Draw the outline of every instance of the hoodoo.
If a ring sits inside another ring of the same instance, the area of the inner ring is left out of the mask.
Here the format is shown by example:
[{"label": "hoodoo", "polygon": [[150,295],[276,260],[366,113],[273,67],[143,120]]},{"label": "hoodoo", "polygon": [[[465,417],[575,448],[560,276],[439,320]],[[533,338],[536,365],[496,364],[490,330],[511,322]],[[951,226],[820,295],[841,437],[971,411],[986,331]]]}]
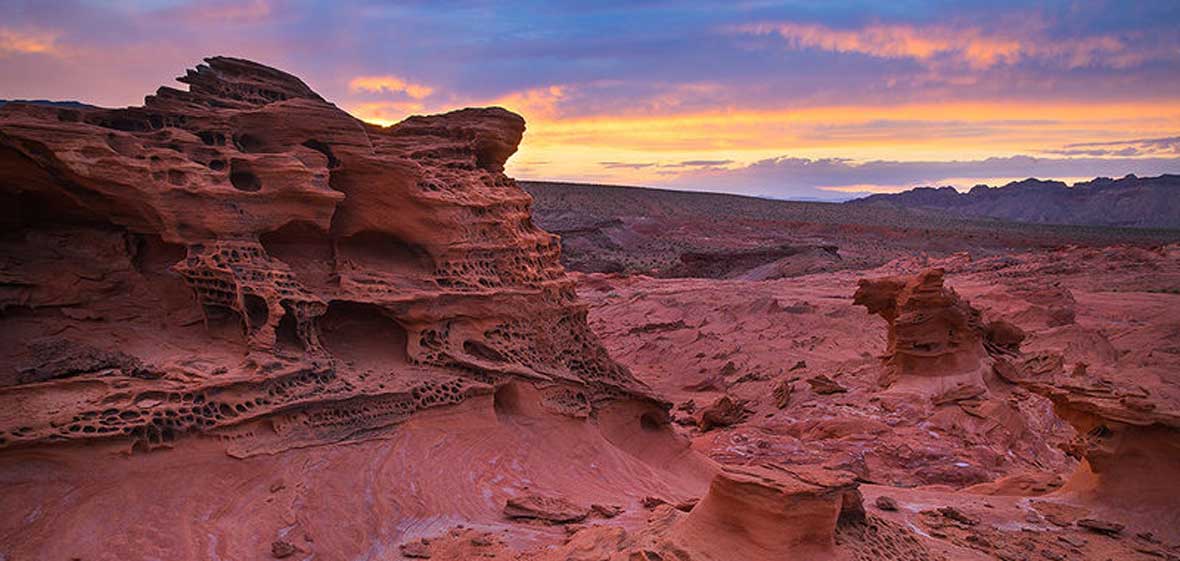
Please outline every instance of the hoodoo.
[{"label": "hoodoo", "polygon": [[1002,321],[985,326],[978,311],[952,289],[944,286],[944,270],[930,269],[910,278],[894,277],[861,280],[853,298],[854,304],[865,306],[869,313],[879,315],[889,323],[887,346],[884,357],[886,369],[879,382],[884,387],[895,385],[944,392],[959,386],[982,387],[988,350],[1003,351],[1019,345],[1022,335],[1016,327]]},{"label": "hoodoo", "polygon": [[864,516],[859,493],[851,473],[810,468],[787,469],[778,465],[727,468],[712,481],[709,491],[673,533],[678,541],[707,559],[751,558],[816,560],[835,556],[835,537],[838,518]]}]

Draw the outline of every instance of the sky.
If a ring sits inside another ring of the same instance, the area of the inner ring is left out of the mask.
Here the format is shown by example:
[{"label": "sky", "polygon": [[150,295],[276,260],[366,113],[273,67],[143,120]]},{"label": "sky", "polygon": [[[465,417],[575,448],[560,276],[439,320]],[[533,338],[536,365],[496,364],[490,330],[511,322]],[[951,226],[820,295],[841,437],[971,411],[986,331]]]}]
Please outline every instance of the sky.
[{"label": "sky", "polygon": [[961,189],[1034,177],[1072,182],[1102,176],[1180,174],[1180,1],[1016,1],[1001,0],[776,2],[737,0],[723,2],[615,0],[592,2],[518,1],[507,2],[250,0],[197,2],[184,0],[64,0],[51,2],[0,0],[0,98],[76,100],[103,106],[132,105],[210,55],[245,57],[296,74],[327,99],[363,120],[390,125],[412,114],[440,112],[467,106],[499,105],[521,113],[529,124],[521,149],[509,162],[508,173],[518,178],[652,186],[800,199],[840,199],[867,192],[891,192],[921,185],[952,185]]}]

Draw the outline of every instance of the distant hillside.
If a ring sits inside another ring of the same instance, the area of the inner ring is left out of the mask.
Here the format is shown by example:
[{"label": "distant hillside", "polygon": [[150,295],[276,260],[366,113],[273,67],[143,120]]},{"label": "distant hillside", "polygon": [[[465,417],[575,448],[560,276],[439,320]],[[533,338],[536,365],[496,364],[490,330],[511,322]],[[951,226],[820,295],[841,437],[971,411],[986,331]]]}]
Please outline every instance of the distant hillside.
[{"label": "distant hillside", "polygon": [[667,277],[700,277],[756,280],[791,277],[823,271],[872,268],[901,256],[938,257],[968,250],[975,257],[1003,254],[1026,248],[1050,248],[1068,244],[1099,246],[1122,243],[1149,246],[1180,241],[1180,230],[1169,230],[1019,223],[988,218],[964,217],[942,212],[832,203],[782,201],[726,194],[675,191],[649,188],[532,181],[517,182],[534,197],[533,218],[537,226],[561,236],[563,263],[568,269],[585,272],[625,272]]},{"label": "distant hillside", "polygon": [[1180,228],[1180,174],[1145,178],[1129,175],[1120,179],[1101,178],[1068,186],[1063,182],[1028,179],[996,188],[980,185],[962,194],[951,187],[922,187],[895,194],[879,194],[843,203],[856,206],[868,205],[917,210],[933,210],[965,217],[986,217],[1014,221],[1044,224],[1084,225],[1146,228]]},{"label": "distant hillside", "polygon": [[8,103],[21,103],[35,105],[41,105],[57,107],[74,108],[85,108],[94,106],[75,101],[57,101],[41,99],[34,100],[20,99],[16,99],[10,100],[0,99],[0,108]]}]

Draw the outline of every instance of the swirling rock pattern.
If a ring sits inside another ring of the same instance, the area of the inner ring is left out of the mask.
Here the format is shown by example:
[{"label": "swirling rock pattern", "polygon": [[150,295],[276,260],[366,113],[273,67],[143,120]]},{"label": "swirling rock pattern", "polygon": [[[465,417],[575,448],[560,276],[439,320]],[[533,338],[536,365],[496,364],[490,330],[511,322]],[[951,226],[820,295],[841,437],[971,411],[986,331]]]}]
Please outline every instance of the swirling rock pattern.
[{"label": "swirling rock pattern", "polygon": [[604,351],[585,323],[586,312],[559,263],[559,242],[530,222],[530,198],[502,171],[526,129],[522,117],[495,107],[413,118],[386,128],[363,123],[327,102],[294,76],[252,62],[216,56],[179,79],[189,90],[162,87],[139,108],[62,108],[13,103],[0,108],[0,194],[6,210],[0,242],[0,305],[4,335],[0,395],[0,448],[69,440],[122,439],[144,448],[166,445],[191,432],[219,435],[233,455],[250,455],[313,443],[337,441],[399,423],[416,411],[490,392],[510,379],[527,380],[541,388],[541,402],[554,411],[584,418],[600,402],[621,396],[659,402]]}]

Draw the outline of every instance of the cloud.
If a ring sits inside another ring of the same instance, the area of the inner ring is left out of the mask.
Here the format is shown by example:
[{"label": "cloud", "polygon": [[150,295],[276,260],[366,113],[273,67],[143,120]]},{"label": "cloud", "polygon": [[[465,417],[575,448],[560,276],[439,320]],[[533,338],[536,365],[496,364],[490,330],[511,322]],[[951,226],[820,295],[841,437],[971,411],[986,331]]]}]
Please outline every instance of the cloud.
[{"label": "cloud", "polygon": [[57,42],[60,33],[53,31],[45,31],[26,29],[14,29],[0,26],[0,57],[18,54],[56,54],[60,52]]},{"label": "cloud", "polygon": [[810,159],[784,156],[762,160],[743,167],[731,169],[709,169],[682,174],[669,181],[668,185],[697,189],[747,193],[771,196],[822,196],[826,192],[873,191],[898,191],[917,186],[953,183],[958,188],[970,187],[974,182],[997,178],[1027,178],[1055,179],[1104,176],[1117,177],[1132,173],[1140,175],[1155,175],[1180,172],[1180,157],[1164,158],[1041,158],[1023,155],[972,160],[938,161],[904,161],[882,160],[859,162],[843,158]]},{"label": "cloud", "polygon": [[370,93],[400,92],[412,99],[400,101],[363,101],[346,104],[346,110],[361,120],[385,126],[395,123],[414,113],[434,113],[447,111],[457,107],[488,106],[500,106],[524,115],[530,124],[558,116],[558,104],[564,98],[568,89],[562,86],[550,86],[507,93],[498,97],[486,98],[467,97],[439,91],[424,85],[410,83],[394,76],[363,76],[355,78],[350,82],[350,91]]},{"label": "cloud", "polygon": [[949,29],[941,27],[922,29],[908,25],[872,25],[856,30],[841,30],[822,25],[785,22],[756,24],[738,27],[739,31],[763,35],[774,33],[785,39],[790,47],[798,49],[810,48],[842,53],[859,53],[884,58],[913,58],[926,61],[940,54],[957,54],[975,67],[988,67],[1000,62],[1012,62],[1018,59],[1021,49],[1019,41],[984,36],[976,29],[969,29],[960,34],[952,34]]},{"label": "cloud", "polygon": [[1080,156],[1103,157],[1110,156],[1129,157],[1141,155],[1142,151],[1138,148],[1129,146],[1128,147],[1116,149],[1102,149],[1098,148],[1086,149],[1072,149],[1046,150],[1045,153],[1066,156]]},{"label": "cloud", "polygon": [[597,163],[602,167],[608,169],[629,169],[633,170],[653,168],[658,168],[662,171],[656,172],[662,174],[674,174],[679,172],[672,170],[681,170],[695,168],[718,168],[735,162],[732,160],[686,160],[683,161],[667,163],[661,162],[636,162],[602,161]]},{"label": "cloud", "polygon": [[1111,141],[1074,143],[1065,145],[1063,149],[1045,151],[1049,153],[1064,155],[1078,155],[1101,156],[1113,155],[1120,156],[1147,155],[1180,155],[1180,136],[1158,138],[1146,138]]},{"label": "cloud", "polygon": [[653,162],[621,162],[606,161],[598,163],[603,167],[609,169],[642,169],[659,166],[658,164]]},{"label": "cloud", "polygon": [[526,119],[539,118],[552,118],[559,115],[559,105],[569,94],[572,88],[562,85],[551,85],[543,87],[532,88],[514,92],[501,96],[485,103],[477,103],[477,105],[498,105],[524,115]]},{"label": "cloud", "polygon": [[[57,98],[114,106],[137,104],[151,91],[210,54],[241,56],[296,74],[327,99],[369,121],[390,125],[411,114],[434,113],[472,105],[501,105],[525,115],[528,128],[516,161],[533,177],[655,185],[679,180],[696,187],[735,174],[729,190],[765,191],[795,184],[793,178],[739,171],[755,163],[787,154],[816,162],[846,158],[849,166],[864,162],[940,162],[1025,154],[1053,159],[1165,157],[1167,145],[1066,146],[1071,143],[1166,138],[1180,133],[1180,15],[1175,2],[1097,2],[999,3],[971,0],[896,10],[885,5],[834,3],[818,9],[806,3],[598,3],[582,5],[509,1],[499,10],[466,3],[443,10],[425,2],[363,2],[349,5],[325,0],[162,0],[42,2],[18,0],[0,24],[0,98]],[[811,192],[818,186],[840,186],[821,176],[796,188]]]},{"label": "cloud", "polygon": [[1026,59],[1037,59],[1054,63],[1069,69],[1094,65],[1118,68],[1140,64],[1152,56],[1176,56],[1174,49],[1163,49],[1159,51],[1132,51],[1122,39],[1108,34],[1071,38],[1054,38],[1045,35],[1043,25],[1024,25],[1013,31],[984,29],[980,27],[947,25],[872,24],[856,29],[841,29],[819,24],[788,22],[765,22],[731,27],[734,32],[756,35],[776,35],[785,40],[791,49],[814,49],[840,53],[855,53],[890,59],[912,59],[925,62],[934,62],[945,59],[955,61],[976,70],[985,69],[1000,65],[1012,65]]},{"label": "cloud", "polygon": [[349,81],[349,89],[353,92],[382,93],[402,93],[415,100],[420,100],[430,96],[434,92],[434,88],[421,84],[414,83],[392,75],[383,75],[379,76],[358,76]]},{"label": "cloud", "polygon": [[361,120],[383,126],[388,126],[401,121],[411,114],[426,112],[426,108],[422,103],[409,101],[383,101],[379,102],[364,102],[351,105],[348,108],[349,113]]}]

